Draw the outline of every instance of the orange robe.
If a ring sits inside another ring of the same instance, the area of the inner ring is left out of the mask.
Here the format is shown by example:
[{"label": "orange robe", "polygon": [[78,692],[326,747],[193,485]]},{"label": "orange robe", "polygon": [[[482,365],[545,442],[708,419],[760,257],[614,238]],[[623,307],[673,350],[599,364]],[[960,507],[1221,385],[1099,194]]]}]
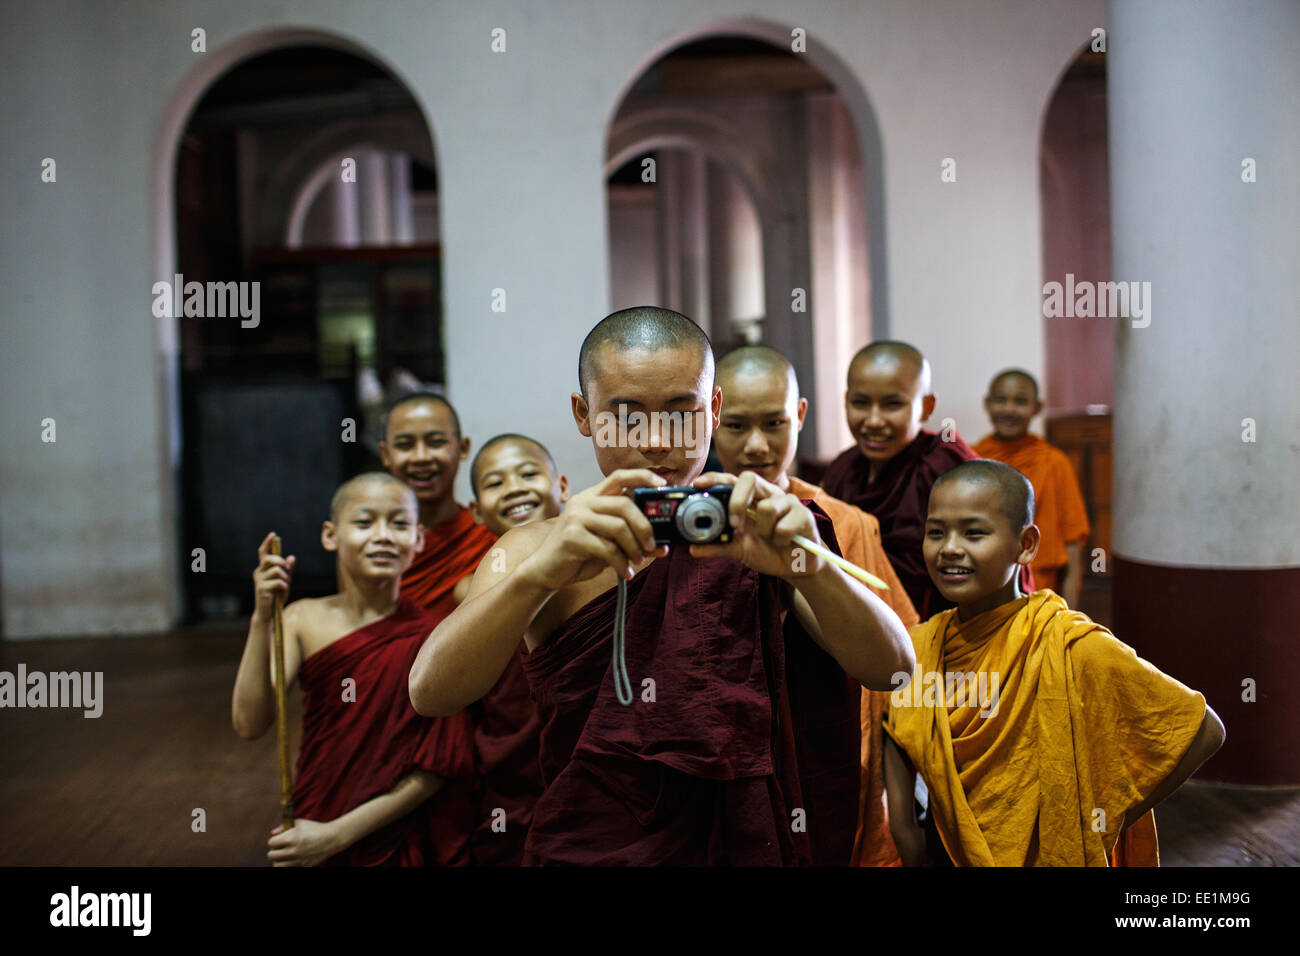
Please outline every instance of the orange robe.
[{"label": "orange robe", "polygon": [[1039,549],[1031,566],[1036,586],[1041,589],[1055,588],[1067,560],[1066,545],[1085,542],[1091,531],[1077,477],[1067,455],[1037,435],[1028,434],[1008,443],[990,433],[972,448],[978,455],[1010,465],[1023,473],[1033,486],[1035,497],[1035,521],[1041,532]]},{"label": "orange robe", "polygon": [[[881,756],[881,723],[889,701],[888,693],[862,689],[860,710],[861,730],[861,765],[858,820],[851,863],[860,866],[897,866],[900,860],[889,829]],[[890,606],[908,628],[915,625],[919,618],[883,549],[878,521],[875,517],[828,494],[821,488],[791,476],[789,491],[802,499],[815,501],[831,519],[842,554],[845,558],[886,581],[890,591],[872,591]]]},{"label": "orange robe", "polygon": [[[1100,625],[1069,609],[1055,592],[1042,590],[961,622],[950,609],[911,630],[918,660],[912,684],[893,693],[884,728],[906,753],[927,785],[935,827],[955,865],[1070,866],[1154,863],[1155,825],[1144,816],[1119,840],[1118,827],[1125,814],[1145,800],[1173,770],[1196,737],[1207,710],[1204,697],[1152,666]],[[948,692],[943,674],[976,674],[985,684],[962,695]]]},{"label": "orange robe", "polygon": [[485,527],[475,523],[467,508],[461,507],[455,515],[424,530],[424,546],[402,578],[401,593],[433,613],[440,619],[455,609],[454,589],[460,579],[474,572],[483,556],[490,550],[497,537]]}]

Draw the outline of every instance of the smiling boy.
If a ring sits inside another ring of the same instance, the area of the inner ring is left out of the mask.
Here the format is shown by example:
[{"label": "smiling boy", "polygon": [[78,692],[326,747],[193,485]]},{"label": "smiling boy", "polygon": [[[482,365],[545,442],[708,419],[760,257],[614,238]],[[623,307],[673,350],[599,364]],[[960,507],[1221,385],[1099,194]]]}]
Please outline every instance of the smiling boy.
[{"label": "smiling boy", "polygon": [[[543,790],[538,762],[541,720],[533,703],[519,653],[513,654],[490,691],[469,707],[475,726],[478,822],[471,846],[471,861],[476,865],[512,866],[520,864],[535,802]],[[569,494],[568,479],[559,473],[548,450],[535,440],[519,434],[500,434],[488,440],[474,457],[470,473],[473,495],[469,508],[474,519],[498,537],[512,529],[558,516]],[[466,596],[473,577],[465,577],[456,587],[458,605]]]},{"label": "smiling boy", "polygon": [[1043,408],[1036,380],[1025,370],[1009,369],[996,374],[983,403],[995,430],[974,446],[976,454],[1011,465],[1025,475],[1034,487],[1036,512],[1034,522],[1040,530],[1039,549],[1031,565],[1035,587],[1056,590],[1071,607],[1077,607],[1083,578],[1082,547],[1090,532],[1085,506],[1074,469],[1065,454],[1040,437],[1027,432],[1030,422]]},{"label": "smiling boy", "polygon": [[857,444],[840,455],[827,468],[822,484],[828,493],[875,516],[880,524],[884,549],[922,620],[949,605],[931,582],[920,553],[927,498],[936,478],[975,454],[958,435],[944,436],[922,429],[936,407],[929,363],[914,346],[894,341],[879,341],[866,346],[855,355],[849,366],[845,402],[847,424]]},{"label": "smiling boy", "polygon": [[469,510],[454,500],[455,479],[461,463],[469,456],[470,440],[462,436],[459,418],[447,399],[432,392],[418,392],[394,401],[385,417],[384,438],[379,447],[384,468],[411,488],[419,502],[419,520],[424,529],[424,542],[403,579],[403,589],[408,597],[439,616],[449,613],[456,605],[455,587],[460,581],[470,575],[495,541],[495,535],[474,520]]},{"label": "smiling boy", "polygon": [[[467,714],[430,719],[417,715],[406,698],[405,685],[415,654],[435,619],[401,593],[401,577],[421,538],[415,496],[403,483],[385,473],[367,473],[344,483],[336,493],[321,533],[322,547],[337,554],[339,593],[325,598],[297,600],[283,610],[285,685],[303,687],[302,735],[293,789],[294,827],[272,829],[268,857],[275,866],[346,865],[456,865],[466,863],[473,813],[469,783],[474,758]],[[287,597],[295,558],[270,554],[270,534],[259,545],[255,584],[255,609],[232,696],[232,723],[240,737],[257,740],[275,723],[271,655],[272,608],[276,597]]]},{"label": "smiling boy", "polygon": [[[1027,478],[1009,466],[984,459],[963,463],[937,479],[930,495],[923,558],[936,585],[955,606],[910,630],[917,656],[909,690],[894,693],[886,722],[885,768],[891,830],[906,865],[945,855],[957,866],[1106,866],[1123,854],[1126,865],[1153,863],[1116,850],[1126,832],[1146,827],[1154,855],[1154,827],[1148,811],[1177,788],[1223,743],[1223,726],[1202,695],[1165,674],[1049,590],[1021,593],[1019,568],[1033,559],[1040,535],[1033,522],[1033,490]],[[952,692],[973,674],[998,690],[996,705]],[[928,841],[913,812],[916,773],[928,791],[928,823],[937,839]],[[940,688],[926,696],[916,694],[918,685]]]}]

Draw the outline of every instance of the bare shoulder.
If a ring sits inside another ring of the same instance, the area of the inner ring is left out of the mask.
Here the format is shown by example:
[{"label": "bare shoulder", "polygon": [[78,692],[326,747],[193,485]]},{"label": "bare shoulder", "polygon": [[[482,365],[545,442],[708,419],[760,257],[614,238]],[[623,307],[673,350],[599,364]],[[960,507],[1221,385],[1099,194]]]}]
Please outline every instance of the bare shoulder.
[{"label": "bare shoulder", "polygon": [[555,518],[510,529],[500,537],[480,562],[470,581],[460,603],[488,591],[505,576],[512,572],[539,547],[553,525]]},{"label": "bare shoulder", "polygon": [[497,546],[503,548],[508,558],[515,555],[523,556],[533,552],[551,531],[558,519],[548,518],[539,522],[535,522],[510,529],[498,540]]},{"label": "bare shoulder", "polygon": [[332,627],[332,619],[337,616],[337,596],[334,595],[322,598],[305,598],[297,600],[285,606],[283,619],[286,638],[296,636],[305,654],[309,652],[323,641],[328,641],[329,636],[336,627]]}]

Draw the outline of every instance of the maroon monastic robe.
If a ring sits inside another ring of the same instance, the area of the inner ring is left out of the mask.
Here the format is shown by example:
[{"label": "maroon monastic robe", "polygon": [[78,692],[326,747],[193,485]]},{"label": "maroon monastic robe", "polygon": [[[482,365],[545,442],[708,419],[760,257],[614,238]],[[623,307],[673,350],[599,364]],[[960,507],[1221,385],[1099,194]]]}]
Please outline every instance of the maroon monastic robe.
[{"label": "maroon monastic robe", "polygon": [[524,843],[533,815],[533,806],[543,789],[538,755],[541,719],[532,698],[520,656],[517,652],[494,687],[469,709],[473,719],[478,781],[477,791],[478,819],[471,849],[471,860],[474,865],[517,866],[522,862]]},{"label": "maroon monastic robe", "polygon": [[880,525],[884,549],[922,621],[953,605],[944,599],[933,584],[924,563],[922,545],[930,491],[936,479],[963,461],[978,457],[957,434],[952,441],[943,441],[938,434],[923,429],[912,442],[881,469],[874,482],[868,482],[869,461],[855,445],[833,460],[823,477],[822,486],[826,492],[875,516]]},{"label": "maroon monastic robe", "polygon": [[473,750],[472,728],[466,711],[449,718],[424,718],[415,712],[409,698],[408,677],[420,646],[439,620],[403,596],[393,614],[344,636],[303,660],[298,674],[303,693],[303,727],[293,795],[295,816],[323,823],[393,789],[410,772],[424,769],[444,779],[442,787],[430,800],[325,862],[330,866],[425,865],[462,865],[467,862],[469,837],[475,823],[472,795]]},{"label": "maroon monastic robe", "polygon": [[[476,808],[470,857],[474,865],[518,866],[521,861],[524,841],[531,819],[531,807],[542,790],[537,759],[540,724],[517,654],[493,688],[468,709],[474,726],[476,761]],[[403,593],[432,611],[439,619],[455,609],[454,587],[461,578],[472,574],[498,538],[485,527],[474,522],[467,508],[462,508],[453,516],[425,531],[425,547],[402,578]]]},{"label": "maroon monastic robe", "polygon": [[[614,865],[731,865],[848,864],[857,815],[859,687],[803,630],[792,613],[782,618],[777,579],[759,575],[731,559],[694,559],[683,546],[641,571],[628,586],[626,655],[635,701],[626,707],[617,702],[611,669],[613,620],[617,589],[610,589],[576,612],[523,662],[542,718],[541,761],[546,790],[536,804],[524,858],[527,864]],[[823,540],[835,548],[830,522],[814,508]]]}]

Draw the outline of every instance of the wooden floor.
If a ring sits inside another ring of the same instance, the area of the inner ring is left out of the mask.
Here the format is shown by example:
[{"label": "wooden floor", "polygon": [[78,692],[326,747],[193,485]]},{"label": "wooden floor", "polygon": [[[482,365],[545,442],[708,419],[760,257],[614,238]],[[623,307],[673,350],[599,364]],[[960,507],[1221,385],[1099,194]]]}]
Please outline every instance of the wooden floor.
[{"label": "wooden floor", "polygon": [[[240,740],[230,727],[230,697],[244,633],[212,628],[151,637],[0,642],[0,669],[13,672],[20,661],[30,670],[104,672],[103,715],[89,720],[80,711],[0,709],[0,865],[265,865],[265,841],[279,814],[274,732],[254,743]],[[1232,788],[1192,781],[1157,809],[1163,865],[1300,865],[1300,790]],[[1100,620],[1108,620],[1105,595],[1091,593],[1080,603]],[[194,810],[205,811],[206,832],[193,832]]]}]

